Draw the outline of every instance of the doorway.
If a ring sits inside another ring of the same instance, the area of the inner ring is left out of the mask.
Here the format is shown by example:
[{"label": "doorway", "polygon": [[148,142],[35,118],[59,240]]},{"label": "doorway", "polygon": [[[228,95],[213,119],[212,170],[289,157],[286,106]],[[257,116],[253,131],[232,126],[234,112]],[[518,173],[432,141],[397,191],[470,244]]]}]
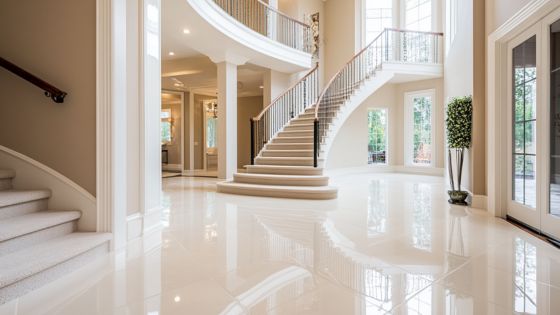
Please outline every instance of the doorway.
[{"label": "doorway", "polygon": [[160,129],[161,127],[162,178],[181,176],[184,168],[184,130],[185,126],[184,121],[184,93],[175,91],[163,90],[161,94],[161,111],[160,116],[161,122]]},{"label": "doorway", "polygon": [[507,96],[508,101],[507,112],[508,163],[507,182],[507,217],[516,221],[554,240],[560,240],[560,10],[557,10],[510,41],[507,46],[508,57]]}]

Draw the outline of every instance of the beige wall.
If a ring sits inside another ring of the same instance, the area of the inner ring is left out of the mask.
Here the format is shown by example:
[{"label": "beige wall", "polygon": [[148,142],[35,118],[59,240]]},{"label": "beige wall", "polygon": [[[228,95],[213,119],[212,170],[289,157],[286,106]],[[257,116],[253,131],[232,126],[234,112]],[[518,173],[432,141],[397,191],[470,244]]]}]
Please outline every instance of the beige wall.
[{"label": "beige wall", "polygon": [[238,135],[237,139],[238,149],[237,154],[238,168],[241,168],[246,165],[250,164],[250,118],[259,114],[262,109],[263,97],[261,96],[255,96],[251,97],[242,97],[238,98],[238,110],[237,115]]},{"label": "beige wall", "polygon": [[371,108],[388,108],[388,164],[394,166],[404,166],[404,93],[430,89],[436,89],[436,106],[434,110],[434,125],[433,129],[435,141],[435,167],[444,168],[443,149],[443,79],[434,79],[398,84],[387,84],[367,98],[351,115],[339,131],[333,143],[327,163],[327,168],[341,168],[367,166],[367,146],[368,142],[367,129],[367,111]]},{"label": "beige wall", "polygon": [[0,71],[0,144],[26,155],[58,171],[94,195],[96,191],[96,108],[96,71],[95,67],[96,49],[95,43],[96,39],[96,2],[92,0],[77,1],[65,0],[38,1],[24,0],[2,0],[0,4],[0,55],[59,88],[69,93],[64,104],[56,104],[44,96],[41,90],[2,69]]},{"label": "beige wall", "polygon": [[325,82],[328,82],[333,75],[347,62],[350,60],[355,53],[355,48],[356,42],[355,37],[356,31],[355,2],[351,0],[329,0],[324,4],[325,17],[323,25],[325,30],[324,48],[325,52],[325,70],[324,74]]}]

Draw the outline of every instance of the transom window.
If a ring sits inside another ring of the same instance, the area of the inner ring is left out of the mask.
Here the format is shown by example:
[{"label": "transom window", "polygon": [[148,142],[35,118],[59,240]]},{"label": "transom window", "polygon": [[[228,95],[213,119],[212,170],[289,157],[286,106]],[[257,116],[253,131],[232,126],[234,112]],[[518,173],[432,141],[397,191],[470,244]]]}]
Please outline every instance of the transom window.
[{"label": "transom window", "polygon": [[387,164],[387,109],[370,109],[368,112],[368,164]]},{"label": "transom window", "polygon": [[407,30],[426,31],[432,31],[432,4],[431,0],[405,0],[405,27]]},{"label": "transom window", "polygon": [[392,4],[393,0],[365,0],[365,44],[367,45],[372,41],[386,28],[391,28],[393,25],[393,9]]}]

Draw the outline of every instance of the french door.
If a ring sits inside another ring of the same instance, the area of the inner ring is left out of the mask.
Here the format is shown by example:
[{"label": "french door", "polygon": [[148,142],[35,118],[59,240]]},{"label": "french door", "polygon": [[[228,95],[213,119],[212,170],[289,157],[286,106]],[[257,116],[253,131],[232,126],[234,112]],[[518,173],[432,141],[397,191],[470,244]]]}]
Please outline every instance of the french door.
[{"label": "french door", "polygon": [[508,216],[556,240],[560,240],[560,11],[551,14],[509,42],[508,47],[508,77],[509,87],[507,96],[509,101],[508,112],[509,122],[508,127],[509,155],[508,167],[509,171],[508,182]]}]

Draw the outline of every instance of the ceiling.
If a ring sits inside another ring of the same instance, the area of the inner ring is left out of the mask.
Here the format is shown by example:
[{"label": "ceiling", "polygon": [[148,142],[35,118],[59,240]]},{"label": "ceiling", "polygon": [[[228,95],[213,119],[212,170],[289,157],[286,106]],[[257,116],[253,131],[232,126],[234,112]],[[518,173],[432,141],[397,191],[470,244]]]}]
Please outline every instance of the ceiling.
[{"label": "ceiling", "polygon": [[[217,67],[209,58],[201,55],[197,55],[187,58],[175,58],[162,61],[162,88],[168,90],[176,90],[180,91],[193,90],[200,94],[211,95],[216,95],[217,89]],[[238,97],[251,96],[259,96],[263,94],[260,86],[262,86],[265,69],[251,64],[247,64],[238,67]]]}]

